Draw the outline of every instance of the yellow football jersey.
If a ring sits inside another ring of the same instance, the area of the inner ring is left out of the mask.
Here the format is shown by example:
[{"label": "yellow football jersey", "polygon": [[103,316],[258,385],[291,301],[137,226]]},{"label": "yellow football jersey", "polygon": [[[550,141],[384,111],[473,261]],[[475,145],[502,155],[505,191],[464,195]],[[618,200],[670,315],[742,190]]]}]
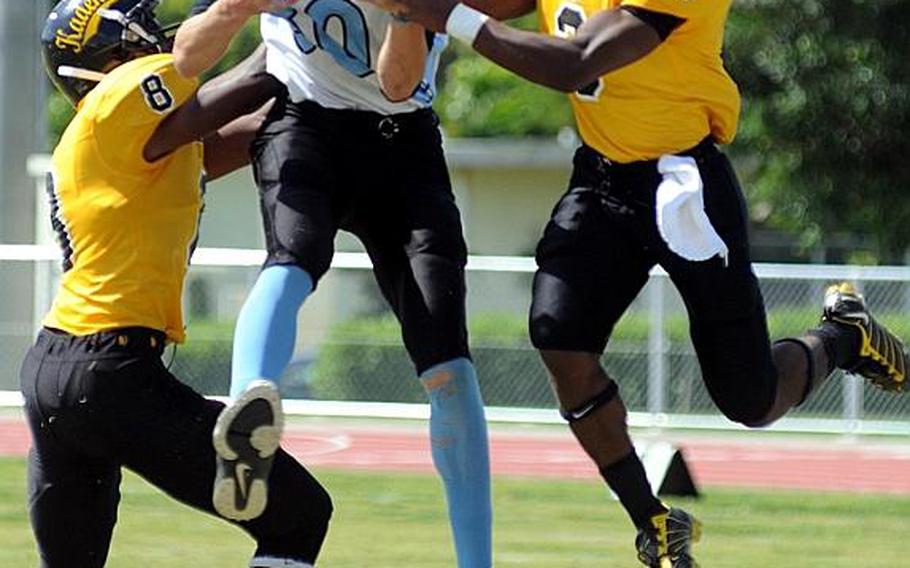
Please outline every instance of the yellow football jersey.
[{"label": "yellow football jersey", "polygon": [[48,185],[54,227],[64,254],[64,272],[54,304],[44,324],[79,336],[116,328],[138,326],[164,331],[171,342],[182,342],[185,336],[181,305],[182,288],[202,206],[203,144],[188,144],[152,164],[143,159],[143,147],[162,120],[195,92],[198,82],[181,77],[174,68],[172,55],[162,54],[139,58],[114,69],[84,98],[54,153]]},{"label": "yellow football jersey", "polygon": [[723,67],[721,56],[725,24],[732,0],[538,0],[539,18],[544,32],[555,36],[570,37],[584,20],[596,12],[626,5],[677,16],[684,21],[658,48],[635,63],[608,74],[570,96],[581,136],[585,143],[612,160],[622,163],[656,158],[662,155],[689,149],[711,134],[718,143],[729,143],[735,135],[739,116],[740,100],[738,89]]}]

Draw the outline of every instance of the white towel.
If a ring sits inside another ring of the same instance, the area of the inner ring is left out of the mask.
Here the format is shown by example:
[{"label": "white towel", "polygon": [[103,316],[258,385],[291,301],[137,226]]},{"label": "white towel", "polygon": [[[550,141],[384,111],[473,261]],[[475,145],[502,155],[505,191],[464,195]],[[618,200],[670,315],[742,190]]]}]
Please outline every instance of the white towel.
[{"label": "white towel", "polygon": [[729,249],[713,227],[704,209],[703,184],[696,161],[692,158],[685,156],[665,155],[658,161],[658,169],[664,178],[656,193],[656,217],[659,232],[671,251],[688,260],[695,261],[705,261],[719,254],[727,264]]}]

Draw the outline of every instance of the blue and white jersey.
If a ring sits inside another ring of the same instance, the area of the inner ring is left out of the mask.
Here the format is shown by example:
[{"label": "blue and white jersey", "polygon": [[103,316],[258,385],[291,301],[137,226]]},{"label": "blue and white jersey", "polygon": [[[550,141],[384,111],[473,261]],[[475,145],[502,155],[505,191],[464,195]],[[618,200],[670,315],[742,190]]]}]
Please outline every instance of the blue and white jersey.
[{"label": "blue and white jersey", "polygon": [[273,14],[262,14],[260,24],[262,37],[268,49],[267,70],[287,85],[292,101],[310,100],[328,108],[372,111],[384,114],[407,112],[430,106],[435,95],[435,77],[441,53],[447,43],[446,36],[436,34],[429,52],[424,77],[414,95],[406,101],[394,103],[387,100],[381,91],[374,67],[391,18],[388,13],[360,0],[305,0],[293,7]]}]

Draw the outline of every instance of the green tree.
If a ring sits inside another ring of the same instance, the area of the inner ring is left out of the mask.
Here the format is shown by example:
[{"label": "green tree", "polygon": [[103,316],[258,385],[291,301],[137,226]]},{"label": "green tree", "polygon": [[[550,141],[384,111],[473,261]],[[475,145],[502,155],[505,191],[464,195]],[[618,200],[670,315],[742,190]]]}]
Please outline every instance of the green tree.
[{"label": "green tree", "polygon": [[871,236],[879,249],[874,253],[880,261],[898,261],[910,242],[910,159],[910,137],[910,61],[904,52],[910,43],[910,0],[740,0],[732,14],[726,45],[729,68],[745,94],[740,134],[734,147],[735,153],[759,158],[750,186],[751,199],[771,205],[771,223],[799,234],[807,246],[824,242],[824,236],[842,230]]},{"label": "green tree", "polygon": [[444,67],[442,71],[439,96],[434,106],[440,116],[443,125],[449,135],[466,137],[525,136],[551,136],[557,133],[561,128],[574,125],[574,119],[565,94],[538,86],[522,79],[503,69],[460,44],[448,48],[457,55],[451,64]]}]

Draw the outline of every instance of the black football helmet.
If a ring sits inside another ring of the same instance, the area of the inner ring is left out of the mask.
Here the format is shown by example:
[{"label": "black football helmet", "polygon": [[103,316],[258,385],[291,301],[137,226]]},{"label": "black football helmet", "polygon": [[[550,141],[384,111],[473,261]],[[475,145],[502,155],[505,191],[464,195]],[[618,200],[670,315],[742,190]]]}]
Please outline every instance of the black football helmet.
[{"label": "black football helmet", "polygon": [[47,18],[41,38],[47,72],[58,89],[75,105],[112,69],[123,63],[141,56],[170,51],[172,38],[179,23],[164,29],[157,20],[154,11],[161,0],[61,0]]}]

